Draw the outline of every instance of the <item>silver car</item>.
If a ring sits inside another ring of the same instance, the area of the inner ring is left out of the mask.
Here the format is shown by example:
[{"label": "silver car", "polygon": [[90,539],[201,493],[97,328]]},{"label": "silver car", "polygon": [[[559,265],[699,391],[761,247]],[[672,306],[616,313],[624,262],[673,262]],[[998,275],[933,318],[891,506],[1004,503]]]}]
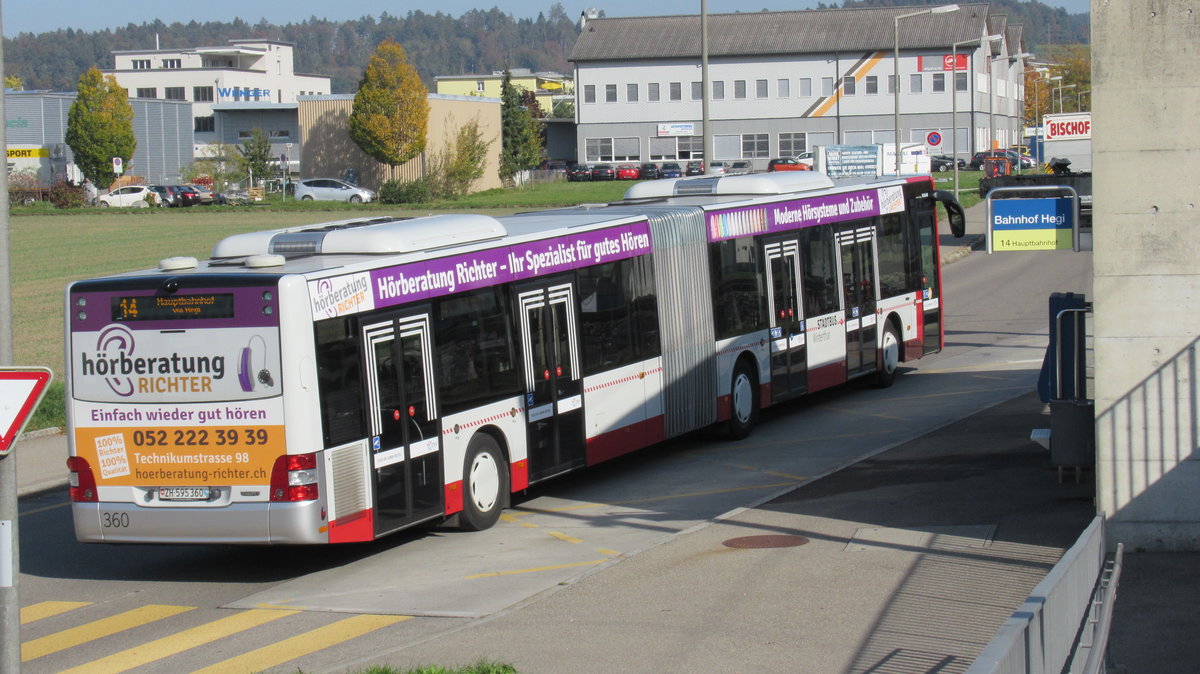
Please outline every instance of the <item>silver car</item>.
[{"label": "silver car", "polygon": [[353,185],[337,179],[321,178],[302,179],[295,184],[295,199],[309,201],[313,200],[334,201],[341,201],[353,203],[364,203],[374,201],[377,196],[373,191]]}]

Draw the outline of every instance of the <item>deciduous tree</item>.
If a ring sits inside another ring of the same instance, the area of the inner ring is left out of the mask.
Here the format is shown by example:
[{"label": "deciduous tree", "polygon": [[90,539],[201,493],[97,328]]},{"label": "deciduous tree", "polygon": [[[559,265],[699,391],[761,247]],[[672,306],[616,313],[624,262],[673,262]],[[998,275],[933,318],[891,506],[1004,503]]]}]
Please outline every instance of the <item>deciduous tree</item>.
[{"label": "deciduous tree", "polygon": [[75,164],[86,178],[100,189],[109,185],[117,178],[112,169],[112,158],[121,157],[126,173],[131,169],[130,161],[136,148],[136,141],[133,130],[133,110],[128,101],[127,92],[112,75],[104,76],[97,67],[92,67],[79,78],[77,98],[70,107],[65,138],[73,153]]},{"label": "deciduous tree", "polygon": [[272,155],[270,142],[265,132],[260,128],[253,128],[249,138],[245,139],[238,149],[242,166],[251,176],[251,182],[265,178],[269,175],[271,168]]},{"label": "deciduous tree", "polygon": [[348,125],[350,138],[367,154],[379,161],[392,166],[401,165],[420,154],[425,148],[429,109],[428,92],[414,67],[408,62],[403,48],[393,40],[387,39],[378,45],[367,66],[356,93]]},{"label": "deciduous tree", "polygon": [[499,173],[502,181],[508,182],[520,171],[536,167],[541,160],[542,148],[542,123],[529,108],[522,104],[522,90],[512,84],[510,71],[506,69],[502,83],[501,102],[501,111],[502,141]]}]

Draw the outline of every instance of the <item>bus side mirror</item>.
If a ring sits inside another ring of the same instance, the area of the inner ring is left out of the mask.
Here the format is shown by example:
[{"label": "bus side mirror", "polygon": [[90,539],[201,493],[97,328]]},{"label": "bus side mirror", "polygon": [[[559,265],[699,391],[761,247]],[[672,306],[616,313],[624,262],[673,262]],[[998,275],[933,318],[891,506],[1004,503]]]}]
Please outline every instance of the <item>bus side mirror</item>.
[{"label": "bus side mirror", "polygon": [[962,238],[965,234],[965,214],[964,210],[952,193],[947,191],[938,190],[933,193],[934,199],[944,205],[948,214],[951,233],[955,238]]}]

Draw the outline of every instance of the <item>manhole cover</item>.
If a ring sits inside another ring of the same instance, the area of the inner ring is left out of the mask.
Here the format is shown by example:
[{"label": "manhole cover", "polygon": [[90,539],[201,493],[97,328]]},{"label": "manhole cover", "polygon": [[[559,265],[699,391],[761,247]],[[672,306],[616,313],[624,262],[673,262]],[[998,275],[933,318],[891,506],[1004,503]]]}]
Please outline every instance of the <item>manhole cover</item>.
[{"label": "manhole cover", "polygon": [[758,535],[727,539],[723,544],[727,547],[738,549],[751,549],[797,547],[808,543],[809,539],[800,536],[790,535]]}]

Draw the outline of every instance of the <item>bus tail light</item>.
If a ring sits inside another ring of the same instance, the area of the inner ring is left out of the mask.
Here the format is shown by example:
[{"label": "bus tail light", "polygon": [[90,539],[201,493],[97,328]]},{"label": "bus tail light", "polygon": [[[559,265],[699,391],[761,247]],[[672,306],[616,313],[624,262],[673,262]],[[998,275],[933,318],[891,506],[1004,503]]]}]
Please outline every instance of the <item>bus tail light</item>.
[{"label": "bus tail light", "polygon": [[77,456],[67,458],[69,492],[69,499],[74,502],[98,502],[98,497],[96,485],[91,468],[86,460]]},{"label": "bus tail light", "polygon": [[316,453],[280,456],[274,463],[271,479],[270,502],[288,502],[316,500],[319,495]]}]

